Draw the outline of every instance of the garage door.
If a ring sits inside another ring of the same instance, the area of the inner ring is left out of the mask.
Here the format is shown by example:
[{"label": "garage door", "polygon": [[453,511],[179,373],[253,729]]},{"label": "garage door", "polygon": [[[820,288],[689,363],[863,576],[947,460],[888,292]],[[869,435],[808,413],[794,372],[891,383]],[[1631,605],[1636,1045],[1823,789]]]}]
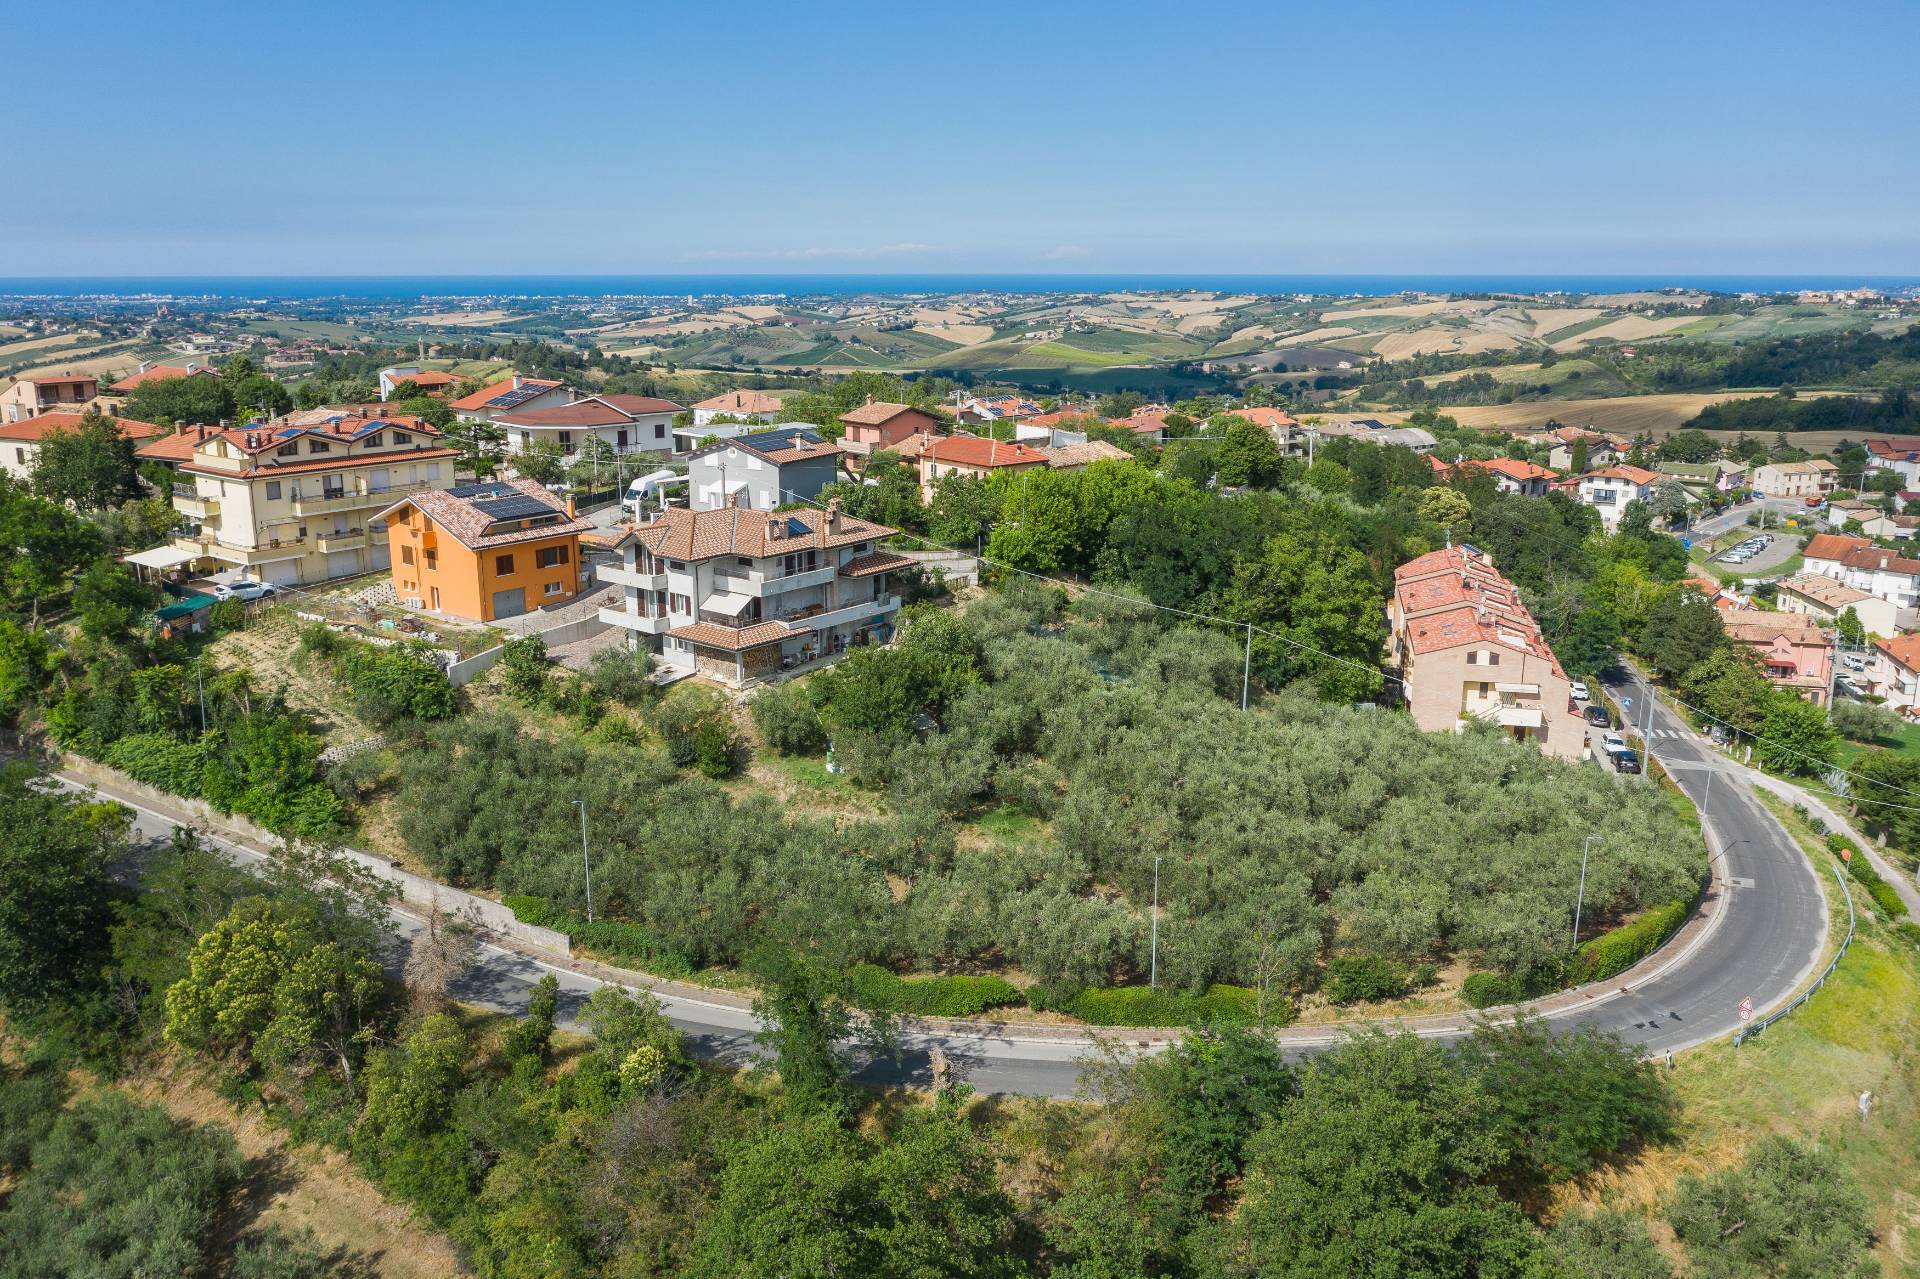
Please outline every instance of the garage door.
[{"label": "garage door", "polygon": [[493,607],[493,615],[495,619],[517,616],[526,612],[524,587],[510,590],[495,592],[492,597]]},{"label": "garage door", "polygon": [[261,580],[278,585],[293,585],[299,582],[299,566],[297,560],[285,560],[258,565],[255,571]]}]

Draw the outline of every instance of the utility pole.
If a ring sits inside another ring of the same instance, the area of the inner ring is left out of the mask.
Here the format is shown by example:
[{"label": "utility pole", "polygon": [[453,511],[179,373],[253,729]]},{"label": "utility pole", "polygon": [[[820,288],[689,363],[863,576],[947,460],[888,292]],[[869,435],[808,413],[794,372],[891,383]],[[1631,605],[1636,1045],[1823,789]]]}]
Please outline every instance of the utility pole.
[{"label": "utility pole", "polygon": [[593,923],[593,908],[591,892],[590,863],[588,857],[587,826],[587,815],[583,800],[573,800],[573,805],[580,810],[583,868],[587,913],[587,922]]},{"label": "utility pole", "polygon": [[1652,761],[1651,740],[1651,725],[1653,705],[1657,695],[1650,681],[1646,690],[1646,703],[1644,710],[1642,736],[1643,751],[1646,757],[1642,763],[1641,774],[1645,780],[1651,781],[1650,765]]},{"label": "utility pole", "polygon": [[1590,846],[1596,836],[1590,833],[1583,844],[1582,861],[1573,927],[1572,944],[1577,949],[1584,894],[1584,884],[1586,879]]},{"label": "utility pole", "polygon": [[194,662],[194,667],[199,706],[200,730],[203,737],[207,730],[207,722],[204,692],[204,686],[201,669],[201,654],[196,650]]},{"label": "utility pole", "polygon": [[1158,896],[1160,877],[1161,855],[1155,855],[1154,863],[1153,899],[1150,929],[1150,988],[1157,988],[1157,942],[1158,920]]},{"label": "utility pole", "polygon": [[1244,712],[1248,709],[1250,672],[1251,645],[1253,634],[1252,625],[1250,621],[1246,625],[1246,645],[1243,663],[1243,684],[1240,709]]}]

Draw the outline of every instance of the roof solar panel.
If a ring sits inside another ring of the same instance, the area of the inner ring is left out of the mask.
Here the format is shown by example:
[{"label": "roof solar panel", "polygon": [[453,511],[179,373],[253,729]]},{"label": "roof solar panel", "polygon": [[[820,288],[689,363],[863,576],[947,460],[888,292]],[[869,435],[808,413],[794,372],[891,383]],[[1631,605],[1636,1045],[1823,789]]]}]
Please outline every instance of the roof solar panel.
[{"label": "roof solar panel", "polygon": [[515,490],[492,482],[478,482],[454,486],[449,491],[451,496],[464,499],[487,495],[504,495]]},{"label": "roof solar panel", "polygon": [[525,494],[514,493],[506,496],[479,500],[474,503],[475,508],[494,521],[517,520],[555,514],[554,508],[545,502]]},{"label": "roof solar panel", "polygon": [[486,407],[495,408],[506,408],[518,405],[539,395],[549,388],[543,385],[524,384],[518,387],[506,390],[486,402]]}]

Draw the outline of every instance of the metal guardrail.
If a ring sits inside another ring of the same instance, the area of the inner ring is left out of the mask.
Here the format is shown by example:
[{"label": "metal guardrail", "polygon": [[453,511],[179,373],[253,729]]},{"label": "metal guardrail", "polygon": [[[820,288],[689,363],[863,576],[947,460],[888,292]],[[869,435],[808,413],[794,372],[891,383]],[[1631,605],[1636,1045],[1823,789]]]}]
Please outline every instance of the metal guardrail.
[{"label": "metal guardrail", "polygon": [[1734,1035],[1734,1043],[1737,1048],[1747,1038],[1758,1034],[1775,1022],[1785,1017],[1810,999],[1834,973],[1839,963],[1845,956],[1855,935],[1855,908],[1844,875],[1838,865],[1830,865],[1831,869],[1842,890],[1848,911],[1847,931],[1837,952],[1826,968],[1810,987],[1784,1007],[1753,1024],[1744,1027]]}]

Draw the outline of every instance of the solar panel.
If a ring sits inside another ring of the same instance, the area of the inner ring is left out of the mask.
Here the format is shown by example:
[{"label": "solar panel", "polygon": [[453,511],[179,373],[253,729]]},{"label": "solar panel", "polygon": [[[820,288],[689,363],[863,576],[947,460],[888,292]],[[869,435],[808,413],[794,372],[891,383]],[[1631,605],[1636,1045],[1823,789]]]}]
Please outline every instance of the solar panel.
[{"label": "solar panel", "polygon": [[505,496],[480,500],[474,503],[475,508],[494,521],[509,521],[556,514],[554,508],[544,501],[525,494],[516,493]]},{"label": "solar panel", "polygon": [[515,406],[539,395],[549,388],[545,386],[523,385],[503,392],[487,401],[485,407],[494,408],[507,408]]},{"label": "solar panel", "polygon": [[451,496],[464,499],[485,495],[501,495],[514,491],[492,482],[478,482],[461,485],[457,485],[448,490]]}]

